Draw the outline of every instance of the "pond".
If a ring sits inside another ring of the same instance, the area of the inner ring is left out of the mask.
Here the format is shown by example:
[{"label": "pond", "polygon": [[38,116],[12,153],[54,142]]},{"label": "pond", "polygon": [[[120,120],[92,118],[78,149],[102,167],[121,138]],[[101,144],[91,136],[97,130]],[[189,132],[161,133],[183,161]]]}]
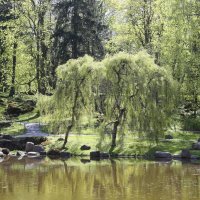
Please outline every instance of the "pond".
[{"label": "pond", "polygon": [[3,200],[85,200],[83,199],[92,200],[140,200],[195,200],[200,199],[200,164],[184,163],[179,161],[167,162],[143,161],[137,161],[133,159],[106,160],[98,161],[91,161],[84,159],[52,160],[48,158],[43,159],[39,158],[28,158],[20,160],[16,158],[12,158],[0,163],[0,199]]}]

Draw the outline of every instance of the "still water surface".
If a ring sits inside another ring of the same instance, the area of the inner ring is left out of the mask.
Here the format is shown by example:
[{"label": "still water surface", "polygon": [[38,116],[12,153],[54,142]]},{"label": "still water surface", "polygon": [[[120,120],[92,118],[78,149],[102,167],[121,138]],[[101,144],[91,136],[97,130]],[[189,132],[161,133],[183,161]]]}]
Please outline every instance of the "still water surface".
[{"label": "still water surface", "polygon": [[13,158],[0,163],[0,200],[85,200],[144,200],[200,200],[200,164],[183,163],[179,161],[175,161],[170,163],[143,161],[137,161],[129,159],[115,160],[106,160],[98,162],[87,162],[87,160],[74,159],[64,160],[51,160],[47,158],[43,159],[26,159],[18,161],[19,160]]}]

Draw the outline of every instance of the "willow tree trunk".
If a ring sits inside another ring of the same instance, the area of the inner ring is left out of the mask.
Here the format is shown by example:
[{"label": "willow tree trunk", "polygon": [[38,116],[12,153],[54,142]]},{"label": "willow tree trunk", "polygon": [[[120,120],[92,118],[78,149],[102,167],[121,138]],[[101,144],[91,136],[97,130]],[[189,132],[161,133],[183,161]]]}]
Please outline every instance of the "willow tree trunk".
[{"label": "willow tree trunk", "polygon": [[79,94],[79,91],[80,93],[78,86],[75,94],[75,97],[72,110],[71,120],[71,124],[69,126],[68,124],[67,130],[65,134],[65,138],[64,140],[63,147],[64,149],[68,141],[69,134],[72,128],[74,127],[75,123],[76,114],[77,102]]},{"label": "willow tree trunk", "polygon": [[123,117],[124,117],[125,111],[124,107],[123,109],[120,109],[119,115],[117,119],[114,123],[112,133],[112,141],[110,151],[111,153],[116,146],[116,140],[117,136],[118,128],[121,122]]},{"label": "willow tree trunk", "polygon": [[64,141],[62,149],[63,148],[64,149],[68,141],[69,134],[73,126],[74,125],[69,125],[67,128],[67,130],[65,134],[65,138]]}]

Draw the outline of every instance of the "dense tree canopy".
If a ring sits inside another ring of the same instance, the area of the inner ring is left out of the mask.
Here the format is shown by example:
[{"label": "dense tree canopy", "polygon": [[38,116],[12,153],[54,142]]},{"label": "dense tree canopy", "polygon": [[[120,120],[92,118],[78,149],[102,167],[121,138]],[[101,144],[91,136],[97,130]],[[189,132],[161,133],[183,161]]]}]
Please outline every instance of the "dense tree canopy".
[{"label": "dense tree canopy", "polygon": [[[55,116],[55,123],[58,130],[64,129],[66,134],[66,141],[69,133],[86,111],[95,118],[101,116],[97,125],[112,129],[113,138],[112,147],[116,145],[116,137],[118,131],[122,133],[128,130],[140,132],[146,132],[149,137],[157,140],[158,135],[164,131],[169,123],[173,108],[177,107],[174,111],[181,123],[188,119],[198,121],[200,111],[200,47],[200,35],[199,31],[200,19],[200,2],[196,0],[111,0],[10,0],[0,0],[0,91],[12,96],[23,93],[32,95],[39,94],[52,96],[50,104],[46,104],[54,110],[49,113]],[[177,101],[174,101],[173,91],[177,88]]]}]

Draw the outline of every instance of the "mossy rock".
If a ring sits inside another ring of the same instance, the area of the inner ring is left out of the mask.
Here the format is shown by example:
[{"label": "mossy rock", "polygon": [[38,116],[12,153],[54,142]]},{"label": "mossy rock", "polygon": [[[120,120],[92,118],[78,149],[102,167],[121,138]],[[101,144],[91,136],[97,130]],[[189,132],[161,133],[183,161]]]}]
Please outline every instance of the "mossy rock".
[{"label": "mossy rock", "polygon": [[0,121],[0,128],[6,128],[11,126],[13,124],[9,121]]},{"label": "mossy rock", "polygon": [[13,101],[9,102],[5,111],[5,114],[10,116],[17,117],[22,114],[23,114],[33,111],[36,105],[36,102],[32,100],[27,100],[25,101],[19,100],[17,101]]}]

